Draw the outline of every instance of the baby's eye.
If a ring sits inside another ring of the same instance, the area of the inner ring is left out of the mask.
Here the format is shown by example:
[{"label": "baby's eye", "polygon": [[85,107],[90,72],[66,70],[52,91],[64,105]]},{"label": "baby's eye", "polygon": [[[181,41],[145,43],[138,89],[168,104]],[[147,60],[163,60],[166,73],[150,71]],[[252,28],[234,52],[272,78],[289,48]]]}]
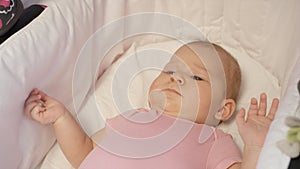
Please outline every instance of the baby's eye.
[{"label": "baby's eye", "polygon": [[173,71],[166,71],[164,72],[170,75],[174,75],[176,73]]},{"label": "baby's eye", "polygon": [[192,77],[192,79],[199,81],[203,80],[201,77],[194,75],[190,77]]}]

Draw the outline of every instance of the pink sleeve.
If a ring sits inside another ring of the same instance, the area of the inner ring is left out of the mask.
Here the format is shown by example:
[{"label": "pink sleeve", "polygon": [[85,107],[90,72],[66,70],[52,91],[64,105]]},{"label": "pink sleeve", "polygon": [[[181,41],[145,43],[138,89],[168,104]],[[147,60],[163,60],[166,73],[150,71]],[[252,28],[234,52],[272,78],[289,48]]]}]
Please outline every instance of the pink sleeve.
[{"label": "pink sleeve", "polygon": [[230,135],[222,133],[221,135],[217,136],[216,140],[212,146],[208,156],[207,167],[209,169],[226,169],[232,165],[237,162],[241,162],[242,160],[241,154],[239,149],[235,143]]}]

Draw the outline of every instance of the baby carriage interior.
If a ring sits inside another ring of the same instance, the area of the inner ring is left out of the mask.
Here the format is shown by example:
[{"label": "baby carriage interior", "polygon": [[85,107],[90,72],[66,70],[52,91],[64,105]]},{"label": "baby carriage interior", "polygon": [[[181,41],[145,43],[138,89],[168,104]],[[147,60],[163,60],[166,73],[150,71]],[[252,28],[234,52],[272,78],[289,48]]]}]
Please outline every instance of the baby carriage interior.
[{"label": "baby carriage interior", "polygon": [[[0,45],[1,71],[0,130],[1,140],[0,163],[3,168],[18,169],[72,169],[71,165],[67,162],[55,140],[54,133],[50,126],[43,126],[27,118],[23,112],[23,104],[30,91],[34,88],[42,89],[62,102],[71,111],[88,135],[92,135],[105,125],[104,118],[114,117],[118,112],[114,104],[114,93],[122,93],[124,86],[129,85],[125,95],[133,108],[148,106],[146,94],[151,82],[157,75],[158,71],[150,72],[144,70],[140,58],[143,52],[149,49],[156,49],[172,54],[180,45],[178,41],[202,39],[206,39],[223,47],[236,58],[241,67],[243,79],[240,94],[237,105],[237,109],[243,107],[248,108],[250,97],[258,97],[261,92],[265,92],[269,98],[280,97],[280,105],[275,119],[272,124],[258,162],[257,167],[261,169],[269,168],[280,169],[288,167],[290,160],[276,145],[278,141],[285,139],[288,128],[284,122],[287,116],[300,117],[299,113],[295,112],[300,97],[297,91],[297,83],[300,78],[300,32],[300,2],[296,0],[286,1],[235,0],[231,1],[191,0],[164,1],[158,0],[149,1],[145,0],[112,1],[100,0],[84,0],[80,1],[66,0],[23,0],[24,8],[34,4],[41,4],[48,7],[29,24],[17,32]],[[231,134],[241,150],[243,145],[237,131],[236,124],[232,120],[219,126],[223,130]],[[116,79],[122,81],[124,77],[117,76],[123,64],[130,71],[137,72],[128,84],[124,83],[114,83]],[[148,59],[161,56],[147,55]],[[130,59],[129,65],[124,64]]]}]

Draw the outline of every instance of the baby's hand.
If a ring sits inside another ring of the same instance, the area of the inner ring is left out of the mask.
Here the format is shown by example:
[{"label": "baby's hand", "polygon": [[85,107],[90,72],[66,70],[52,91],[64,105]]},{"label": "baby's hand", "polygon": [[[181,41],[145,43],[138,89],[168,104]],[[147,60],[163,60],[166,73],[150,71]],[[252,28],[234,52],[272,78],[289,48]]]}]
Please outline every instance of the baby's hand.
[{"label": "baby's hand", "polygon": [[260,95],[260,101],[259,106],[257,100],[254,98],[251,99],[251,103],[248,112],[247,118],[245,121],[245,109],[242,108],[238,113],[237,117],[236,119],[239,132],[243,140],[245,145],[262,147],[264,143],[266,135],[273,120],[278,107],[279,101],[278,99],[273,99],[273,101],[270,110],[268,114],[266,114],[267,104],[267,97],[265,93],[264,93]]},{"label": "baby's hand", "polygon": [[56,100],[48,96],[43,92],[38,90],[39,89],[33,89],[26,100],[24,104],[24,111],[26,115],[27,115],[36,121],[41,123],[42,124],[53,124],[61,117],[65,114],[67,110],[66,109],[63,104],[62,104]]}]

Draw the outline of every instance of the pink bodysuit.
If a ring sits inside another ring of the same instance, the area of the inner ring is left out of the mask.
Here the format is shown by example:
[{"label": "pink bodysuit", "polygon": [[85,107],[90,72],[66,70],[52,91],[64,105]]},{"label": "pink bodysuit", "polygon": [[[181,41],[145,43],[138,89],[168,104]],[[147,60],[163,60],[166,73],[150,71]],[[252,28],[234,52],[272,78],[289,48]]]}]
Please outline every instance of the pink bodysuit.
[{"label": "pink bodysuit", "polygon": [[105,129],[105,139],[98,144],[81,164],[80,169],[225,169],[237,162],[241,162],[241,155],[231,136],[218,129],[202,124],[197,124],[190,121],[163,114],[160,114],[153,110],[148,111],[142,110],[133,110],[108,120]]}]

